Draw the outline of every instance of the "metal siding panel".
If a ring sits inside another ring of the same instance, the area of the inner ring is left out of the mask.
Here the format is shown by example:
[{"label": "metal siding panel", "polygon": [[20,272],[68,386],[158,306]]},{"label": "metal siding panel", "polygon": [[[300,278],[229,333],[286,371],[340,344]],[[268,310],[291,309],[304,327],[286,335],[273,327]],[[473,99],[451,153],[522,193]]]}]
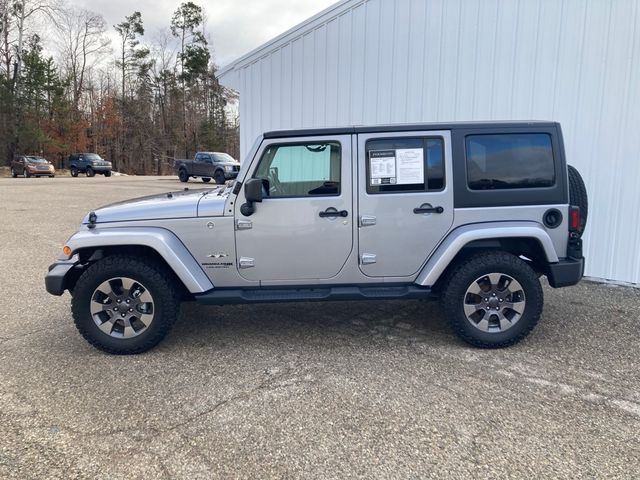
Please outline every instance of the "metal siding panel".
[{"label": "metal siding panel", "polygon": [[343,13],[339,18],[339,46],[338,69],[339,69],[337,98],[338,102],[337,109],[337,125],[348,125],[350,122],[350,102],[353,92],[351,86],[351,56],[352,46],[351,42],[352,22],[352,16],[351,12]]},{"label": "metal siding panel", "polygon": [[313,100],[314,106],[313,126],[325,126],[325,87],[327,71],[327,29],[326,25],[322,25],[315,30],[314,35],[314,76],[315,82]]},{"label": "metal siding panel", "polygon": [[[281,121],[279,128],[283,129],[291,126],[293,117],[292,110],[292,89],[293,75],[292,71],[293,53],[291,44],[287,44],[281,48],[282,57],[281,84],[280,92],[281,92],[282,103],[279,107],[281,110]],[[255,132],[256,136],[267,130],[266,126],[262,126],[260,131]]]},{"label": "metal siding panel", "polygon": [[640,124],[640,8],[638,0],[370,0],[346,4],[331,17],[314,22],[291,37],[290,43],[276,46],[268,67],[257,57],[232,76],[241,89],[241,149],[246,153],[257,135],[269,129],[384,123],[484,119],[550,119],[562,123],[568,160],[583,173],[590,195],[590,219],[585,241],[586,275],[640,284],[640,222],[637,215],[640,210],[640,164],[637,160],[640,142],[636,126]]},{"label": "metal siding panel", "polygon": [[306,128],[314,126],[315,86],[315,70],[314,66],[315,62],[315,48],[314,33],[310,32],[303,36],[302,80],[302,100],[296,107],[301,111],[300,115],[302,119],[302,127]]},{"label": "metal siding panel", "polygon": [[328,60],[324,99],[325,103],[325,120],[324,125],[337,125],[338,117],[337,108],[338,110],[338,81],[340,73],[338,62],[340,53],[339,32],[339,23],[337,19],[334,19],[327,24],[327,56]]},{"label": "metal siding panel", "polygon": [[366,32],[365,13],[366,13],[364,4],[357,7],[352,10],[351,47],[351,59],[350,66],[351,70],[350,79],[351,84],[350,89],[350,107],[349,124],[363,124],[364,96],[364,91],[362,87],[364,82],[365,42]]},{"label": "metal siding panel", "polygon": [[391,123],[406,123],[407,88],[409,63],[408,56],[410,37],[410,33],[408,27],[410,24],[410,2],[407,0],[395,1],[394,18],[394,32],[391,63],[392,68],[391,83],[389,87],[391,102],[391,114],[390,119]]},{"label": "metal siding panel", "polygon": [[474,84],[476,73],[476,59],[480,54],[477,47],[479,24],[478,26],[479,12],[479,0],[468,0],[464,2],[463,7],[460,13],[459,46],[459,52],[457,60],[457,75],[455,117],[462,118],[473,119]]},{"label": "metal siding panel", "polygon": [[425,62],[422,73],[423,84],[421,89],[422,97],[421,105],[422,109],[422,119],[426,121],[435,121],[438,117],[437,113],[440,94],[440,82],[442,65],[446,57],[446,51],[443,55],[443,40],[444,16],[443,12],[444,6],[444,0],[434,0],[427,2],[426,19],[426,27],[424,49]]},{"label": "metal siding panel", "polygon": [[473,107],[471,118],[475,120],[491,119],[491,106],[493,102],[493,75],[495,67],[496,33],[498,14],[498,0],[485,0],[478,14],[478,32],[475,43],[475,73],[473,83],[469,89],[474,94],[471,100]]},{"label": "metal siding panel", "polygon": [[426,21],[426,2],[423,0],[411,0],[410,8],[409,21],[408,69],[406,73],[406,94],[404,95],[405,109],[405,122],[419,122],[422,118],[422,91],[425,85],[424,78],[424,66],[426,62],[424,46],[426,31],[425,25]]},{"label": "metal siding panel", "polygon": [[271,63],[270,74],[270,89],[267,93],[270,97],[270,102],[271,106],[269,111],[270,119],[270,125],[274,128],[282,128],[282,110],[280,106],[282,102],[282,95],[283,93],[280,87],[280,83],[282,74],[282,52],[280,48],[271,54],[270,59]]},{"label": "metal siding panel", "polygon": [[380,23],[378,29],[380,38],[379,42],[378,75],[377,81],[378,87],[378,95],[377,110],[374,123],[382,123],[389,122],[391,118],[391,99],[393,56],[394,49],[393,44],[394,33],[395,1],[390,0],[381,2],[381,8]]},{"label": "metal siding panel", "polygon": [[362,124],[375,124],[377,119],[378,105],[378,90],[379,86],[378,81],[379,68],[381,64],[380,57],[380,34],[381,12],[381,2],[377,1],[370,1],[365,4],[366,11],[365,22],[365,49],[363,54],[364,60],[364,69],[362,90],[364,98],[363,115]]}]

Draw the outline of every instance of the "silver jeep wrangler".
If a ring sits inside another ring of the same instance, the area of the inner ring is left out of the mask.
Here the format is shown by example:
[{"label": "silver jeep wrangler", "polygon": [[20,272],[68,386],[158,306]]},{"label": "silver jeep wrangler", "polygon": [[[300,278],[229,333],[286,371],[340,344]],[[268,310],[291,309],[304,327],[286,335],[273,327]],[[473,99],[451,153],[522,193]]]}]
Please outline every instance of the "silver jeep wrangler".
[{"label": "silver jeep wrangler", "polygon": [[71,291],[73,319],[81,334],[95,347],[114,354],[142,353],[158,344],[173,327],[182,300],[217,305],[238,303],[386,299],[441,299],[449,325],[464,341],[483,348],[511,346],[525,337],[539,321],[543,305],[543,291],[538,277],[545,275],[553,288],[574,285],[582,278],[584,267],[581,238],[586,223],[587,193],[578,172],[566,164],[560,124],[552,122],[485,122],[357,127],[269,132],[259,137],[234,182],[214,188],[164,194],[106,206],[88,214],[64,248],[64,256],[51,266],[45,282],[49,293],[56,295]]}]

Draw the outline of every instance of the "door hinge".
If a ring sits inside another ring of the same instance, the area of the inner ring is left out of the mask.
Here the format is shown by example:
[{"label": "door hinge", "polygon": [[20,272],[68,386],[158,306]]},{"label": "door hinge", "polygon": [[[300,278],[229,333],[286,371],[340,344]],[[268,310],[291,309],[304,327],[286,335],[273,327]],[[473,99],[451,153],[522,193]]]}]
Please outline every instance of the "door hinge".
[{"label": "door hinge", "polygon": [[248,220],[236,220],[236,230],[241,230],[252,229],[252,221]]},{"label": "door hinge", "polygon": [[361,227],[372,226],[376,225],[378,219],[374,216],[366,215],[361,215],[360,218],[360,225]]},{"label": "door hinge", "polygon": [[375,254],[367,253],[363,253],[361,256],[361,264],[364,265],[375,264],[376,262],[376,256]]},{"label": "door hinge", "polygon": [[255,260],[254,258],[244,257],[240,257],[239,262],[239,268],[242,269],[251,268],[255,266]]}]

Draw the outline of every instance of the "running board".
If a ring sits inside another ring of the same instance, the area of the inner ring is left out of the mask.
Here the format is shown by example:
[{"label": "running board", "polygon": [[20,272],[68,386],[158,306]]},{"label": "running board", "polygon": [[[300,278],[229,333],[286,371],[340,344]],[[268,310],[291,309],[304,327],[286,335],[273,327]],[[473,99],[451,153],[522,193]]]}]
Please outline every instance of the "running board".
[{"label": "running board", "polygon": [[250,289],[216,288],[204,293],[195,295],[194,299],[199,303],[209,305],[242,304],[251,303],[271,303],[356,300],[420,299],[434,299],[435,296],[430,288],[411,285],[409,286],[366,286],[362,287],[354,286],[299,288],[294,289],[288,288],[270,288]]}]

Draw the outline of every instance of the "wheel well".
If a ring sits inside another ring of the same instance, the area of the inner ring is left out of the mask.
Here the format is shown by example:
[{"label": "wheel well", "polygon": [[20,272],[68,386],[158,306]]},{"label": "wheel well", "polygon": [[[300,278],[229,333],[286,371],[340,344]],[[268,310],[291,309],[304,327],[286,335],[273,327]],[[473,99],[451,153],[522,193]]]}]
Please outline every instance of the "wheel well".
[{"label": "wheel well", "polygon": [[436,282],[434,286],[434,290],[439,290],[439,288],[448,276],[449,272],[458,264],[470,256],[480,251],[502,251],[510,253],[521,258],[539,275],[546,274],[548,270],[548,261],[544,250],[538,239],[526,238],[502,238],[479,240],[473,241],[465,245],[456,255]]},{"label": "wheel well", "polygon": [[192,296],[180,278],[175,273],[162,256],[154,249],[150,247],[142,245],[120,245],[116,246],[110,246],[90,247],[81,249],[76,252],[78,254],[80,262],[84,268],[74,275],[75,278],[65,279],[65,285],[71,292],[81,273],[91,264],[103,258],[113,255],[128,255],[140,258],[147,258],[164,266],[170,275],[172,275],[180,290],[181,298],[188,299]]}]

